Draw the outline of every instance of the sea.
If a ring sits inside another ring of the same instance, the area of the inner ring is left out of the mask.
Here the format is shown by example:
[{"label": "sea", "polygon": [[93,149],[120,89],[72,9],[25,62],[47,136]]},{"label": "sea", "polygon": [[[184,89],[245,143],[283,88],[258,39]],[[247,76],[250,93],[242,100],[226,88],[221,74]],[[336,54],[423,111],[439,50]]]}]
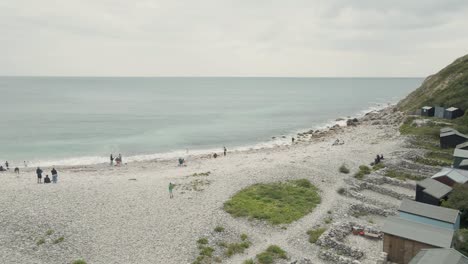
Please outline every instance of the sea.
[{"label": "sea", "polygon": [[110,155],[122,154],[124,162],[157,159],[169,159],[196,154],[220,152],[225,145],[229,151],[271,147],[290,143],[292,136],[301,131],[323,128],[335,124],[337,118],[357,117],[397,102],[421,84],[423,78],[289,78],[249,77],[114,77],[0,77],[0,164],[9,161],[10,167],[23,166],[81,165],[107,163]]}]

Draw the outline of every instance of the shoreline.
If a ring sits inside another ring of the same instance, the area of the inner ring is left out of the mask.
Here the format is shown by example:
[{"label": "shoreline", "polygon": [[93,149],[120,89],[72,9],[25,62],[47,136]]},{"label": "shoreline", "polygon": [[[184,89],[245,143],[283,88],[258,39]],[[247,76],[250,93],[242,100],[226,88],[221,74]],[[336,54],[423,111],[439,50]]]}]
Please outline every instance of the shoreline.
[{"label": "shoreline", "polygon": [[[331,119],[315,126],[311,127],[298,129],[281,135],[271,135],[270,140],[244,145],[239,145],[232,148],[228,148],[228,152],[244,152],[254,150],[271,149],[291,145],[291,138],[299,139],[300,135],[305,134],[311,131],[318,131],[323,134],[331,131],[330,128],[343,127],[347,127],[346,121],[350,119],[362,119],[366,114],[382,111],[397,104],[393,102],[386,103],[377,103],[346,117],[342,116],[338,116],[333,120]],[[183,156],[186,160],[202,156],[211,155],[215,153],[222,154],[222,145],[218,148],[208,148],[188,150],[189,151],[180,149],[166,152],[128,156],[123,155],[124,164],[131,163],[149,161],[164,161],[175,160]],[[77,157],[37,161],[28,161],[28,167],[24,167],[22,162],[18,168],[23,169],[38,167],[58,167],[62,168],[83,166],[104,165],[109,164],[109,157],[97,156],[84,156]],[[10,165],[11,170],[17,166]],[[116,157],[119,153],[113,153]],[[11,162],[9,164],[17,164]]]}]

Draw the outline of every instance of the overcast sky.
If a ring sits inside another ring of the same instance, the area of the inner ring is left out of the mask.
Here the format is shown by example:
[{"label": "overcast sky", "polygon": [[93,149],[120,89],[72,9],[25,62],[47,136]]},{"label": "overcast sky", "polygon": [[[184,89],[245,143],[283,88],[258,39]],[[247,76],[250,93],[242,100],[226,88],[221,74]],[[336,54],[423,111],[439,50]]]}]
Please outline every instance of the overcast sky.
[{"label": "overcast sky", "polygon": [[310,76],[314,77],[353,76],[424,76],[434,73],[457,58],[468,53],[468,0],[330,0],[324,1],[296,0],[189,0],[183,1],[139,0],[0,0],[0,75],[172,76]]}]

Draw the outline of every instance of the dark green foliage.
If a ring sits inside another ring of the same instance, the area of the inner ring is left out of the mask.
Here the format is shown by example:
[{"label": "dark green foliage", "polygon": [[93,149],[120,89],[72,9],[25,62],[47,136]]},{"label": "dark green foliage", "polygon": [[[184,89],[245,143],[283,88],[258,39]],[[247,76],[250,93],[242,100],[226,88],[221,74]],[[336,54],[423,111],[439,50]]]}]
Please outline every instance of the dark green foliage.
[{"label": "dark green foliage", "polygon": [[366,165],[362,165],[360,166],[359,167],[359,171],[354,174],[354,177],[357,179],[363,179],[365,175],[367,175],[371,173],[371,169],[367,166]]},{"label": "dark green foliage", "polygon": [[266,251],[261,253],[256,256],[258,263],[263,264],[269,264],[273,263],[277,259],[287,259],[287,256],[285,251],[278,246],[274,245],[272,245],[268,247]]},{"label": "dark green foliage", "polygon": [[453,190],[450,194],[448,200],[443,202],[443,206],[459,210],[462,214],[461,213],[462,226],[467,227],[468,227],[468,186],[464,184],[457,184],[453,186]]},{"label": "dark green foliage", "polygon": [[250,242],[246,241],[239,243],[234,243],[228,244],[226,252],[226,254],[229,258],[230,257],[235,254],[240,254],[244,252],[245,250],[246,249],[250,247]]},{"label": "dark green foliage", "polygon": [[220,233],[218,232],[223,232],[224,231],[224,227],[220,226],[216,226],[218,227],[215,227],[214,231]]},{"label": "dark green foliage", "polygon": [[57,244],[63,242],[64,241],[64,237],[60,237],[58,238],[53,241],[53,244]]},{"label": "dark green foliage", "polygon": [[208,244],[208,242],[207,238],[201,238],[197,240],[197,244],[204,245]]},{"label": "dark green foliage", "polygon": [[337,190],[337,192],[338,194],[343,195],[345,192],[345,188],[341,187]]},{"label": "dark green foliage", "polygon": [[462,229],[458,230],[455,236],[455,240],[454,244],[455,248],[463,254],[466,255],[468,255],[468,229]]},{"label": "dark green foliage", "polygon": [[320,197],[318,194],[318,189],[306,179],[293,181],[262,184],[256,184],[244,189],[240,191],[224,204],[224,210],[235,217],[248,217],[252,219],[266,220],[272,224],[285,224],[290,223],[299,219],[313,210],[320,201]]},{"label": "dark green foliage", "polygon": [[73,264],[88,264],[83,260],[76,260],[71,263]]},{"label": "dark green foliage", "polygon": [[385,168],[385,164],[384,166],[383,162],[381,162],[377,164],[372,167],[372,170],[376,171],[381,169]]}]

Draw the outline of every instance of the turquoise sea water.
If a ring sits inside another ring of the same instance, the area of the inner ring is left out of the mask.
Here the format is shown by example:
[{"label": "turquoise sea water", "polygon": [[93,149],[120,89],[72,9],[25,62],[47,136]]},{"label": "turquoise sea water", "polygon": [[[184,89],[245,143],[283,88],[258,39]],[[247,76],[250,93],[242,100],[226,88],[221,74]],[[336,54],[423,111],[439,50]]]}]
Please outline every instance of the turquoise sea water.
[{"label": "turquoise sea water", "polygon": [[7,160],[12,164],[22,165],[24,160],[30,161],[30,165],[88,164],[106,162],[110,153],[122,153],[127,161],[153,158],[176,157],[186,153],[220,151],[223,146],[233,149],[242,147],[265,146],[284,143],[280,139],[271,141],[272,136],[289,135],[302,129],[323,127],[339,117],[355,116],[388,103],[396,102],[420,85],[422,78],[208,78],[151,78],[39,77],[0,77],[0,162]]}]

